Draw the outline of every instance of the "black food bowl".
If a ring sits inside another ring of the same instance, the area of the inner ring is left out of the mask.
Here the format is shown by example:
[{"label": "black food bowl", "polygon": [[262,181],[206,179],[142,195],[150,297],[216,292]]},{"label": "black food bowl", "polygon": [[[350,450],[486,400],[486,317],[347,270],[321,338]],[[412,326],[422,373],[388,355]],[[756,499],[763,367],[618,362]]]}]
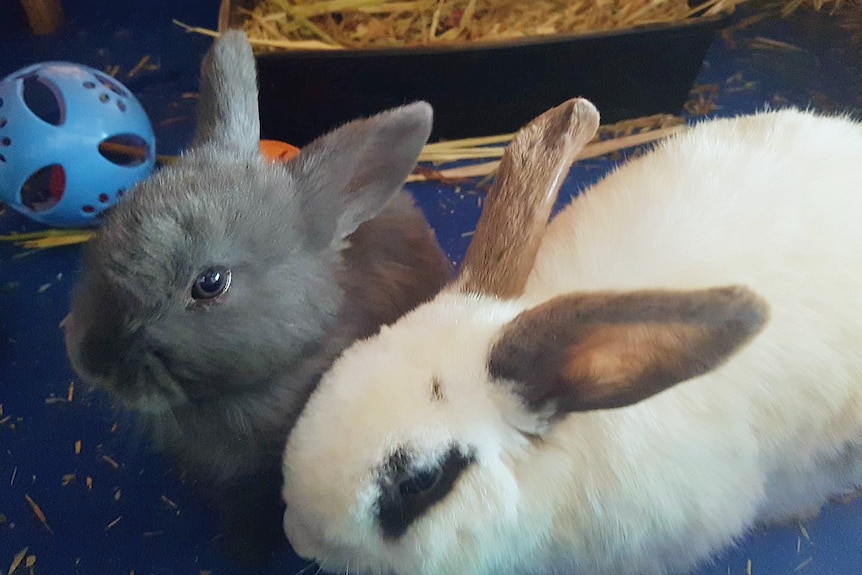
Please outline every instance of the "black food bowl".
[{"label": "black food bowl", "polygon": [[[574,96],[588,97],[600,110],[604,124],[659,113],[679,113],[717,31],[728,23],[730,16],[692,18],[681,23],[602,33],[527,38],[504,42],[469,45],[349,50],[297,50],[262,53],[257,56],[260,91],[262,137],[303,145],[315,137],[347,121],[419,99],[429,101],[435,109],[433,140],[511,133],[542,112]],[[236,22],[229,6],[220,19],[226,26]]]}]

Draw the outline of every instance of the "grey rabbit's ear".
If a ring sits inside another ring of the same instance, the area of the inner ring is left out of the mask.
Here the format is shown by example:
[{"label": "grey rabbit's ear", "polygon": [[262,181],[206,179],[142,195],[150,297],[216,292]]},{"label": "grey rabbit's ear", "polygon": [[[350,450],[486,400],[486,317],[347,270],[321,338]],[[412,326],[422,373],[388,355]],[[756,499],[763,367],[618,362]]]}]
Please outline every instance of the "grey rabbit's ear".
[{"label": "grey rabbit's ear", "polygon": [[244,33],[238,30],[230,30],[215,40],[205,57],[201,66],[200,91],[197,126],[194,141],[194,148],[209,145],[226,146],[242,153],[257,153],[260,134],[256,66],[251,47]]},{"label": "grey rabbit's ear", "polygon": [[291,165],[299,189],[304,196],[307,212],[314,222],[320,241],[338,245],[362,223],[376,216],[401,189],[403,183],[415,166],[418,156],[430,136],[433,112],[431,106],[425,102],[415,102],[365,119],[355,120],[319,138],[302,149]]}]

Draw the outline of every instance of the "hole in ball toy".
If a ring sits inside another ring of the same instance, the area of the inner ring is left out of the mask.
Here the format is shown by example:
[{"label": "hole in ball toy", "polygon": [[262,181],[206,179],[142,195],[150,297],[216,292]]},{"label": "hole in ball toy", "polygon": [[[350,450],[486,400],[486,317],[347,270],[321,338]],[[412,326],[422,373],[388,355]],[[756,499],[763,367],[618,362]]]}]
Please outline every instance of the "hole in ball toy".
[{"label": "hole in ball toy", "polygon": [[2,128],[6,126],[7,124],[7,119],[2,117],[0,117],[0,128]]},{"label": "hole in ball toy", "polygon": [[11,144],[11,140],[9,137],[5,137],[1,139],[0,140],[0,146],[4,146],[4,147],[12,145]]},{"label": "hole in ball toy", "polygon": [[87,81],[83,82],[83,87],[87,89],[92,89],[96,87],[96,83],[91,81]]},{"label": "hole in ball toy", "polygon": [[98,197],[100,203],[107,203],[109,200],[109,196],[106,194],[105,193],[101,193]]},{"label": "hole in ball toy", "polygon": [[122,88],[113,80],[107,76],[99,74],[94,74],[94,75],[104,87],[118,95],[126,97],[128,96],[128,93]]},{"label": "hole in ball toy", "polygon": [[101,155],[114,164],[121,166],[133,166],[140,165],[149,159],[149,149],[144,139],[136,135],[132,134],[119,134],[108,138],[104,140],[99,144],[98,148]]},{"label": "hole in ball toy", "polygon": [[87,214],[91,214],[95,212],[95,207],[94,207],[90,205],[86,205],[82,207],[82,212]]},{"label": "hole in ball toy", "polygon": [[0,155],[0,164],[5,164],[6,162],[6,158],[1,153]]},{"label": "hole in ball toy", "polygon": [[3,98],[0,98],[0,107],[2,107],[4,102]]},{"label": "hole in ball toy", "polygon": [[109,101],[109,96],[107,93],[103,93],[99,95],[99,98],[100,102],[105,103]]},{"label": "hole in ball toy", "polygon": [[30,110],[34,114],[43,121],[54,126],[60,126],[64,120],[64,111],[62,102],[55,87],[48,82],[40,78],[35,73],[23,78],[23,97],[25,104]]},{"label": "hole in ball toy", "polygon": [[125,190],[123,189],[119,189],[116,193],[116,195],[118,199],[122,198],[125,193]]},{"label": "hole in ball toy", "polygon": [[36,212],[41,212],[50,209],[59,203],[65,191],[66,178],[64,168],[58,164],[54,164],[42,168],[34,173],[26,180],[21,189],[21,201],[24,206]]},{"label": "hole in ball toy", "polygon": [[125,112],[126,110],[126,106],[124,102],[120,100],[118,100],[117,103],[119,110]]}]

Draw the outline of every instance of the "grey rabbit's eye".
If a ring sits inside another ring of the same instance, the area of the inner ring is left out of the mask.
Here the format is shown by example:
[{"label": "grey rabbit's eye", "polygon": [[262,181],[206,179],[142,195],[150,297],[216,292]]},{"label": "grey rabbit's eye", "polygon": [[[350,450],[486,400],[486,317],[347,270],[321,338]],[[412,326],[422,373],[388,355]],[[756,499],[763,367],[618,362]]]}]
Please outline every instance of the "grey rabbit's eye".
[{"label": "grey rabbit's eye", "polygon": [[196,300],[209,300],[219,297],[227,291],[231,282],[231,273],[229,269],[222,267],[210,267],[205,270],[195,281],[192,287],[192,297]]}]

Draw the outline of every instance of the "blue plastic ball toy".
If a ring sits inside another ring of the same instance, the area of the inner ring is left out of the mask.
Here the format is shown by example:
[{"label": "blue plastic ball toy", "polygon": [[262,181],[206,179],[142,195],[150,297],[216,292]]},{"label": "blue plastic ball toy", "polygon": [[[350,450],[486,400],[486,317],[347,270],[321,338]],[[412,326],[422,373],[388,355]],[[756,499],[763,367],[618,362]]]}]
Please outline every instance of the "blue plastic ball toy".
[{"label": "blue plastic ball toy", "polygon": [[59,227],[95,225],[106,209],[114,205],[124,192],[151,173],[156,159],[154,134],[146,112],[131,92],[115,79],[93,68],[66,62],[44,62],[24,68],[0,80],[0,201],[42,224]]}]

